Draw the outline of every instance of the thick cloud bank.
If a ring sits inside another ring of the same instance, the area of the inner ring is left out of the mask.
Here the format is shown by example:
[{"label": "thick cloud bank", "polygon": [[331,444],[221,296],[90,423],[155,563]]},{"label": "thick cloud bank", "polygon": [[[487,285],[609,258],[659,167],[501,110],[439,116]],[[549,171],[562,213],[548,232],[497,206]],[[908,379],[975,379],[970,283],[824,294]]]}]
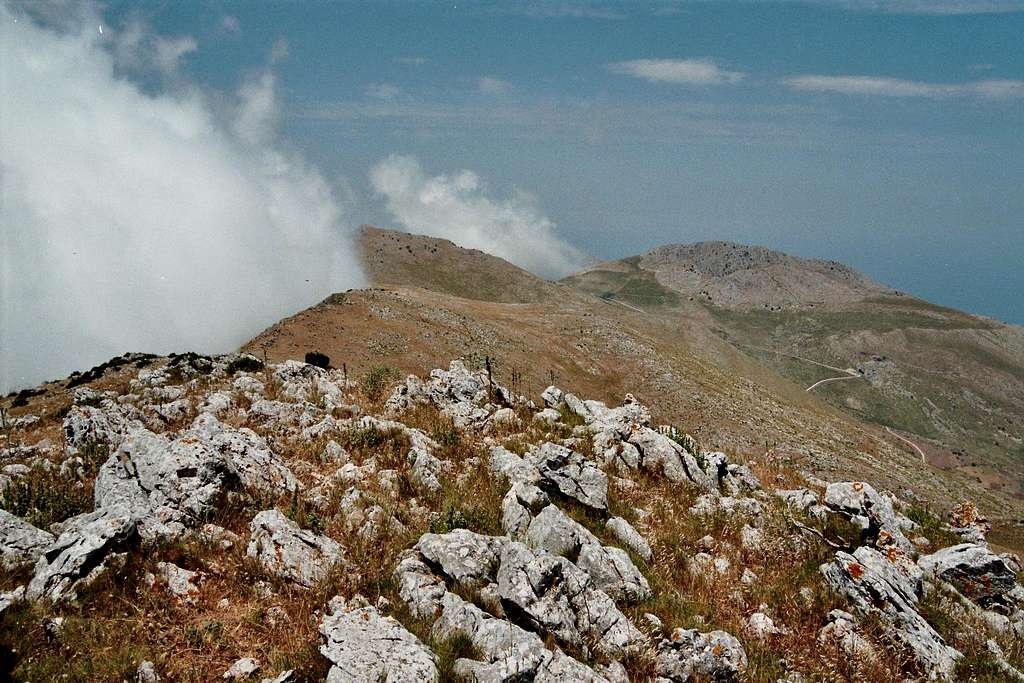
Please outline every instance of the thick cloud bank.
[{"label": "thick cloud bank", "polygon": [[0,6],[0,192],[0,389],[5,390],[68,374],[129,350],[220,352],[230,350],[283,316],[309,306],[331,292],[362,284],[349,233],[330,185],[297,156],[273,149],[274,79],[268,71],[254,79],[216,108],[195,87],[167,74],[194,43],[157,41],[156,46],[179,45],[171,56],[165,48],[156,58],[163,73],[144,90],[124,78],[110,30],[101,35],[96,17],[75,30],[58,34]]},{"label": "thick cloud bank", "polygon": [[503,258],[542,277],[557,278],[577,270],[583,261],[581,253],[556,235],[554,224],[541,213],[532,197],[519,191],[508,199],[494,200],[487,197],[480,178],[471,171],[460,171],[452,175],[427,176],[416,159],[406,156],[393,155],[377,164],[371,171],[370,177],[374,190],[384,197],[386,206],[395,219],[411,232],[448,239],[464,247],[478,249]]}]

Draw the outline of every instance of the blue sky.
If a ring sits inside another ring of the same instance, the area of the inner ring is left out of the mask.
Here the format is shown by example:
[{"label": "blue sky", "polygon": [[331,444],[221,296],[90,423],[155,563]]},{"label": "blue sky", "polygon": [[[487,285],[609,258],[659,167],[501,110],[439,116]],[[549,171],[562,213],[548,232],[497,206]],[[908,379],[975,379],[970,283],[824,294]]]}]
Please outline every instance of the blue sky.
[{"label": "blue sky", "polygon": [[799,255],[838,259],[892,285],[931,300],[1024,324],[1024,1],[814,2],[510,3],[453,2],[238,2],[110,3],[103,17],[116,30],[134,18],[163,36],[192,36],[196,49],[181,56],[181,73],[211,93],[230,92],[272,63],[282,139],[343,188],[353,221],[425,230],[449,214],[420,215],[414,199],[371,183],[370,171],[393,153],[416,159],[424,183],[449,181],[463,168],[475,174],[465,203],[488,200],[510,211],[525,210],[582,253],[603,259],[638,253],[663,243],[721,239],[763,244]]}]

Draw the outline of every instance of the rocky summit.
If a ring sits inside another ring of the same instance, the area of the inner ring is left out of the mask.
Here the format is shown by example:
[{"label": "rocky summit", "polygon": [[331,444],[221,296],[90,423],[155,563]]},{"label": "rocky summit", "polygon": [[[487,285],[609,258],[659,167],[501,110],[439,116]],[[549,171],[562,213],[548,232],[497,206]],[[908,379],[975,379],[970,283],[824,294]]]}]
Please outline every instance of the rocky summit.
[{"label": "rocky summit", "polygon": [[46,394],[5,422],[3,509],[0,513],[2,665],[17,680],[202,681],[624,681],[1000,680],[1023,679],[1024,603],[1020,559],[986,545],[987,521],[967,502],[945,517],[864,481],[825,482],[766,454],[740,461],[650,417],[655,409],[628,395],[613,406],[550,385],[536,396],[519,395],[469,359],[403,379],[373,371],[362,377],[293,360],[271,365],[244,353],[212,358],[193,355],[140,359],[85,385]]}]

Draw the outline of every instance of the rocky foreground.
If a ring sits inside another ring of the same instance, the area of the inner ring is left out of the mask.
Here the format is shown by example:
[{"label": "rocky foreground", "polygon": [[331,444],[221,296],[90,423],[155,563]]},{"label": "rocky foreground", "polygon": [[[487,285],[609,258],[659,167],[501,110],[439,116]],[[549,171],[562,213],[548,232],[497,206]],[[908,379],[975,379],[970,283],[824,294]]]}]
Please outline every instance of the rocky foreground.
[{"label": "rocky foreground", "polygon": [[987,548],[985,521],[966,503],[944,523],[919,500],[901,500],[864,482],[822,482],[788,469],[770,457],[739,464],[667,426],[654,428],[647,408],[629,396],[616,408],[548,386],[537,405],[457,361],[423,379],[410,375],[394,389],[382,369],[353,382],[345,372],[293,361],[267,366],[252,356],[146,358],[68,391],[69,404],[56,413],[5,415],[0,508],[0,664],[18,680],[101,680],[424,681],[957,680],[1024,680],[1024,598],[1018,558]]}]

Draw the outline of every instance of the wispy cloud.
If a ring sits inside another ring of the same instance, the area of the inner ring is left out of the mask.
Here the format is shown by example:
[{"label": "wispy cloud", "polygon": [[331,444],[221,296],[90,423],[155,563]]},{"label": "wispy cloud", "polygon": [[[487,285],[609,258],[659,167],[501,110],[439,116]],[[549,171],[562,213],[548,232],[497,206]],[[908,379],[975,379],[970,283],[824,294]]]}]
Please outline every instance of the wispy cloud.
[{"label": "wispy cloud", "polygon": [[421,56],[412,56],[410,57],[398,57],[393,60],[395,63],[414,66],[420,66],[430,61],[426,58]]},{"label": "wispy cloud", "polygon": [[390,83],[369,84],[364,90],[365,94],[369,97],[384,101],[389,101],[393,100],[401,94],[401,90],[396,86]]},{"label": "wispy cloud", "polygon": [[999,13],[1024,12],[1024,0],[803,0],[812,4],[836,5],[854,10],[900,14],[945,15],[965,15]]},{"label": "wispy cloud", "polygon": [[1007,99],[1024,97],[1024,80],[992,79],[957,84],[924,82],[892,78],[860,75],[838,76],[816,75],[804,75],[784,79],[784,83],[792,89],[806,91],[831,92],[852,95],[911,98],[919,97],[936,99],[958,97],[977,97],[987,99]]},{"label": "wispy cloud", "polygon": [[230,33],[238,33],[240,30],[240,23],[236,16],[230,15],[225,15],[221,21],[221,27],[226,31]]},{"label": "wispy cloud", "polygon": [[607,68],[612,72],[631,76],[652,82],[698,85],[713,85],[737,83],[745,78],[745,74],[741,72],[725,70],[709,59],[638,59],[608,64]]},{"label": "wispy cloud", "polygon": [[280,37],[272,44],[270,58],[271,63],[277,63],[287,58],[289,54],[289,44],[284,38]]},{"label": "wispy cloud", "polygon": [[495,95],[507,93],[512,89],[512,85],[507,81],[491,76],[484,76],[478,79],[477,85],[480,92],[490,95]]}]

